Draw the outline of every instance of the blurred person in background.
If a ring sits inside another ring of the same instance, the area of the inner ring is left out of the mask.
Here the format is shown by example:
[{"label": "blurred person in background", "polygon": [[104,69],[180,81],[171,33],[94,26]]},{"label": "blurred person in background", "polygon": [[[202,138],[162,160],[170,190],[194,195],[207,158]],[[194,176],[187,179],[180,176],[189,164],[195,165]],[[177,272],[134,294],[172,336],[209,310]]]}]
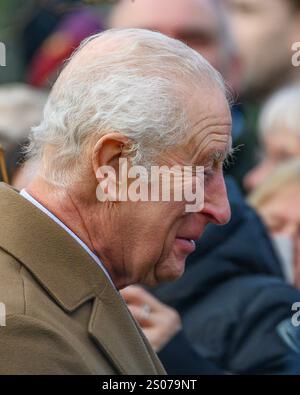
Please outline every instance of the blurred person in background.
[{"label": "blurred person in background", "polygon": [[291,160],[278,166],[266,178],[262,184],[255,188],[249,197],[249,202],[257,211],[261,216],[266,224],[280,255],[282,265],[286,280],[290,283],[300,288],[300,207],[299,203],[300,189],[300,154],[297,159]]},{"label": "blurred person in background", "polygon": [[[277,326],[290,315],[291,304],[300,298],[299,292],[285,283],[281,266],[267,232],[259,217],[255,213],[245,202],[233,180],[227,179],[227,187],[232,213],[232,220],[222,228],[210,224],[203,236],[203,241],[198,242],[196,251],[187,261],[186,272],[182,278],[174,283],[161,285],[147,290],[136,287],[122,291],[124,297],[129,307],[160,357],[169,373],[180,374],[214,374],[222,372],[241,373],[300,373],[300,360],[298,354],[277,334]],[[136,26],[159,30],[174,37],[181,39],[206,56],[219,70],[229,82],[238,81],[239,75],[238,61],[227,23],[220,2],[201,0],[182,0],[171,1],[141,0],[137,2],[122,0],[113,10],[110,20],[112,27],[125,27]],[[243,124],[243,119],[233,116],[233,136],[236,123],[238,132]],[[231,75],[234,69],[236,81]]]},{"label": "blurred person in background", "polygon": [[79,44],[81,40],[90,35],[102,31],[102,14],[109,5],[102,1],[101,5],[82,0],[0,0],[0,41],[6,44],[6,56],[9,67],[1,68],[0,82],[25,81],[35,86],[45,86],[50,87],[56,78],[64,60],[68,58],[72,52]]},{"label": "blurred person in background", "polygon": [[48,96],[47,92],[36,89],[25,84],[16,83],[4,84],[0,85],[0,143],[4,149],[9,179],[14,187],[21,189],[27,185],[34,175],[37,165],[37,161],[28,161],[23,165],[24,156],[23,149],[27,142],[31,128],[36,125],[41,121],[43,113],[43,109]]},{"label": "blurred person in background", "polygon": [[77,48],[82,40],[91,35],[102,31],[103,29],[101,13],[99,7],[86,5],[81,2],[67,0],[59,1],[55,0],[40,5],[38,12],[35,12],[33,17],[24,30],[23,40],[27,62],[27,67],[26,78],[28,83],[36,87],[51,86],[55,80],[65,60],[69,58],[75,48]]},{"label": "blurred person in background", "polygon": [[236,143],[241,146],[241,150],[236,156],[236,166],[231,171],[242,186],[244,176],[258,161],[257,152],[259,145],[257,126],[257,122],[261,106],[269,96],[284,85],[300,81],[300,67],[293,66],[292,61],[293,52],[292,47],[293,43],[300,41],[300,0],[221,0],[228,11],[229,19],[237,46],[240,60],[241,81],[240,90],[240,99],[243,104],[245,119],[245,125]]},{"label": "blurred person in background", "polygon": [[300,40],[300,0],[222,0],[228,8],[232,29],[237,45],[241,61],[241,99],[258,101],[262,101],[272,93],[284,85],[300,80],[300,69],[292,65],[292,45]]},{"label": "blurred person in background", "polygon": [[134,2],[127,0],[120,0],[113,9],[108,20],[109,27],[126,28],[130,27],[143,28],[160,32],[168,36],[182,41],[189,46],[200,53],[220,72],[225,80],[232,85],[232,81],[238,76],[234,72],[235,48],[227,24],[224,13],[217,0],[141,0]]},{"label": "blurred person in background", "polygon": [[269,175],[275,167],[285,161],[295,158],[300,158],[300,83],[283,88],[275,93],[266,103],[263,107],[258,123],[259,127],[259,136],[261,143],[261,161],[245,176],[244,183],[246,190],[250,191],[256,188],[261,184],[265,182]]}]

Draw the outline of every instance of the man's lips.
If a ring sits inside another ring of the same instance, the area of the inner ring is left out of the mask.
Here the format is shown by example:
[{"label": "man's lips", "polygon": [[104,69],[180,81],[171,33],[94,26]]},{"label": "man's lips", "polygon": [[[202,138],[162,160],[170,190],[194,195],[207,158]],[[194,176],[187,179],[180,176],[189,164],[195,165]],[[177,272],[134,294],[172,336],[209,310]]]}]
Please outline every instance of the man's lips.
[{"label": "man's lips", "polygon": [[198,227],[198,229],[182,231],[177,234],[175,238],[175,244],[180,251],[185,254],[189,254],[195,251],[196,247],[196,241],[200,238],[203,233],[204,229],[199,229]]},{"label": "man's lips", "polygon": [[182,239],[196,242],[197,241],[199,240],[202,235],[204,231],[205,230],[201,228],[201,229],[190,231],[184,231],[178,232],[175,237],[179,239]]},{"label": "man's lips", "polygon": [[175,242],[175,246],[180,249],[181,252],[185,254],[189,254],[195,251],[196,247],[195,241],[192,239],[177,237],[176,236]]}]

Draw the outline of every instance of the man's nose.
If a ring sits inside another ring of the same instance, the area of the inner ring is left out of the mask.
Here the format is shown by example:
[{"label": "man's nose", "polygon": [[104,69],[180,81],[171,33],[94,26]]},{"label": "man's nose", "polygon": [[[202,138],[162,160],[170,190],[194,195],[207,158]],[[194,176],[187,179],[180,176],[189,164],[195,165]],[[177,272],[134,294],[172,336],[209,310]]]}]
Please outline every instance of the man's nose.
[{"label": "man's nose", "polygon": [[228,199],[227,191],[224,179],[222,178],[214,189],[205,202],[204,206],[204,210],[205,214],[209,216],[209,221],[218,225],[223,225],[227,224],[230,220],[231,216],[231,210],[230,205]]}]

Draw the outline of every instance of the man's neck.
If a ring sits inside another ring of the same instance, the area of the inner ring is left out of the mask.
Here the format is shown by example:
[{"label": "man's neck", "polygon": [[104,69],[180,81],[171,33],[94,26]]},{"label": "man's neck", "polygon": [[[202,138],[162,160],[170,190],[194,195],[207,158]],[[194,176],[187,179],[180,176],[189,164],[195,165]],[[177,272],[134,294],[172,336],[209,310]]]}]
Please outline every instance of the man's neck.
[{"label": "man's neck", "polygon": [[49,184],[40,177],[38,177],[26,187],[26,191],[35,199],[45,207],[70,229],[74,233],[87,245],[92,252],[96,253],[91,240],[83,218],[85,216],[81,213],[73,199],[71,193],[62,190]]},{"label": "man's neck", "polygon": [[[107,227],[103,222],[101,226],[101,217],[99,214],[94,220],[97,226],[93,226],[92,219],[97,207],[92,207],[89,201],[86,205],[82,203],[87,197],[86,195],[79,197],[77,193],[53,186],[42,178],[38,176],[26,187],[26,191],[35,199],[47,209],[71,230],[100,260],[104,265],[117,289],[119,289],[130,284],[130,281],[124,281],[124,277],[120,282],[120,277],[114,270],[114,262],[121,261],[122,257],[114,257],[114,249],[111,243],[111,233],[107,232]],[[81,186],[81,190],[87,194],[91,191],[86,192],[87,188]],[[84,209],[85,206],[90,208],[90,212],[85,212]],[[103,233],[100,232],[103,228]]]}]

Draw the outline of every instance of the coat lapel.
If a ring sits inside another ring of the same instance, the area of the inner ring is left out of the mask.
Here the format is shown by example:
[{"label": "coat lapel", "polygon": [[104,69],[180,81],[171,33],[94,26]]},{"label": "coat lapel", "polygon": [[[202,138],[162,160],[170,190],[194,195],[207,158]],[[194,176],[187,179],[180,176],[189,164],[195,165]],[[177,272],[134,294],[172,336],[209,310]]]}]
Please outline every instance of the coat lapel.
[{"label": "coat lapel", "polygon": [[[165,372],[158,358],[151,348],[131,314],[121,296],[108,286],[104,291],[100,298],[95,299],[92,313],[89,325],[89,333],[96,342],[98,347],[102,348],[116,368],[122,374],[164,374]],[[112,332],[112,328],[118,329]]]}]

